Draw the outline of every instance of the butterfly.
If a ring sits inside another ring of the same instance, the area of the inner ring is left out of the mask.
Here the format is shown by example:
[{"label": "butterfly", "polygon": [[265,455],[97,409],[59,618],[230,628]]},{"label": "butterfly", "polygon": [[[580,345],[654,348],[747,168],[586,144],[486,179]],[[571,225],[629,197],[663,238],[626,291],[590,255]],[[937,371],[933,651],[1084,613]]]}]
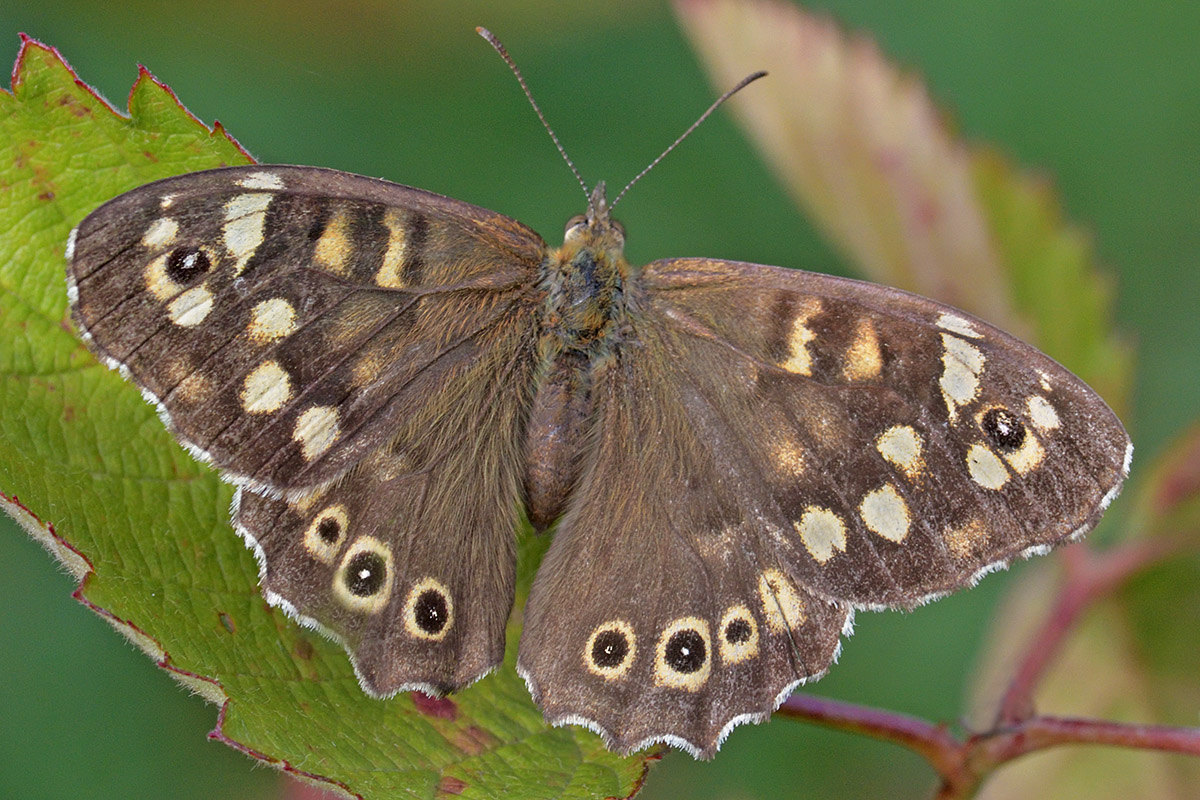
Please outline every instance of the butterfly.
[{"label": "butterfly", "polygon": [[1086,384],[1039,351],[965,312],[896,289],[791,269],[703,258],[670,258],[635,267],[623,257],[624,228],[610,216],[603,182],[591,192],[586,213],[568,221],[560,248],[506,216],[416,188],[315,167],[256,165],[196,172],[141,186],[98,207],[73,230],[67,246],[69,300],[79,333],[98,356],[138,385],[182,444],[237,486],[233,523],[257,556],[267,600],[343,643],[365,692],[381,698],[412,689],[437,694],[466,687],[501,664],[514,593],[517,528],[522,515],[553,538],[525,604],[517,667],[549,723],[588,725],[621,753],[662,741],[708,759],[736,724],[763,720],[799,685],[827,672],[857,609],[910,608],[968,585],[993,568],[1085,535],[1120,490],[1133,448],[1118,418]]}]

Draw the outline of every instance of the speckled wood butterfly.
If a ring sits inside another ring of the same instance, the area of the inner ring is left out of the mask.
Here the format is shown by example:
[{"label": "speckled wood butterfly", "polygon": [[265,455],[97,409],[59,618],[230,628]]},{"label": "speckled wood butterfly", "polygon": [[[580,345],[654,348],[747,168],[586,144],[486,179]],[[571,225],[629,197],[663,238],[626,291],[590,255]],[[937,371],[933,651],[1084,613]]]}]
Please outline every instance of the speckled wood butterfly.
[{"label": "speckled wood butterfly", "polygon": [[798,685],[827,671],[855,609],[908,608],[973,583],[982,573],[1088,532],[1120,489],[1132,449],[1119,419],[1088,386],[1038,350],[965,313],[899,290],[802,271],[701,258],[665,259],[635,268],[623,258],[624,230],[610,217],[602,183],[556,249],[515,220],[447,197],[366,177],[311,167],[249,166],[193,173],[142,186],[99,207],[73,231],[67,250],[69,294],[75,321],[92,350],[138,385],[182,443],[238,486],[233,522],[258,556],[266,599],[343,642],[366,692],[381,697],[412,689],[436,693],[462,688],[501,664],[514,593],[515,533],[521,506],[536,529],[557,527],[524,609],[518,668],[549,722],[587,724],[623,753],[661,740],[708,758],[736,723],[762,720]]}]

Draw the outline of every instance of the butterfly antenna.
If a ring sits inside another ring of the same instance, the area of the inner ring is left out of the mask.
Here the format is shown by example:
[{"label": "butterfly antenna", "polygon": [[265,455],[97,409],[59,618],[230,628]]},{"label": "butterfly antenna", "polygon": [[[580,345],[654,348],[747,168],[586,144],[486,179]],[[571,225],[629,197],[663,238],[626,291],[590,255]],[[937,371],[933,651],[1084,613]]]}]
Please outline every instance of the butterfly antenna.
[{"label": "butterfly antenna", "polygon": [[475,29],[500,55],[512,71],[542,124],[573,173],[581,186],[588,201],[589,211],[593,211],[590,193],[586,184],[573,162],[570,158],[536,102],[519,69],[504,46],[492,32],[481,26]]},{"label": "butterfly antenna", "polygon": [[683,141],[720,106],[728,99],[751,83],[767,75],[767,71],[759,71],[749,75],[722,95],[686,130],[668,147],[644,169],[629,182],[610,205],[610,210],[617,205],[626,192],[662,160]]}]

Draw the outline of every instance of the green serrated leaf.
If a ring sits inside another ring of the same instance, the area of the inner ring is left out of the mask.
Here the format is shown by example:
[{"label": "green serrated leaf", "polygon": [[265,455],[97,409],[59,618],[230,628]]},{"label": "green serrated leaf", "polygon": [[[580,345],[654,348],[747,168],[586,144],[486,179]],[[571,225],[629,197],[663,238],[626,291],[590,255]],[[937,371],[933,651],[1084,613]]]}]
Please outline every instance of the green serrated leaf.
[{"label": "green serrated leaf", "polygon": [[[605,749],[597,736],[577,728],[547,728],[513,668],[520,614],[510,623],[508,659],[501,669],[448,700],[434,701],[408,695],[378,702],[361,693],[342,648],[295,625],[259,597],[255,560],[232,533],[227,516],[232,490],[178,447],[134,387],[96,362],[74,335],[66,307],[63,249],[70,228],[104,200],[148,181],[187,171],[251,161],[244,151],[218,127],[211,131],[189,114],[170,91],[142,70],[130,96],[130,118],[120,116],[78,80],[54,50],[26,40],[15,70],[12,95],[0,92],[0,396],[0,504],[83,578],[79,596],[185,683],[223,706],[215,737],[297,774],[328,782],[365,797],[432,797],[440,791],[465,797],[558,798],[631,795],[645,772],[647,758],[620,758]],[[526,592],[545,542],[526,535],[521,548],[520,593]]]}]

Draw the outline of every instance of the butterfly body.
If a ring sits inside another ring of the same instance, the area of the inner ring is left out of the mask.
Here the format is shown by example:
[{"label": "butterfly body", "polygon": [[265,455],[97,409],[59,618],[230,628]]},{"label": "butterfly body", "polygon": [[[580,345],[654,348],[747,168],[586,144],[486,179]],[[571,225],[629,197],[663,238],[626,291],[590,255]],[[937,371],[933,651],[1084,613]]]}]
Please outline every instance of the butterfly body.
[{"label": "butterfly body", "polygon": [[526,514],[536,529],[545,530],[562,512],[578,477],[591,409],[591,395],[597,371],[602,370],[628,330],[627,286],[633,271],[623,255],[624,235],[619,226],[608,218],[603,182],[599,184],[590,199],[591,213],[573,218],[567,225],[563,246],[547,254],[537,286],[544,297],[538,315],[539,344],[536,388],[527,432],[525,498]]},{"label": "butterfly body", "polygon": [[826,672],[856,608],[909,608],[974,582],[983,573],[1087,533],[1119,490],[1133,449],[1118,419],[1088,386],[1045,355],[968,314],[898,290],[813,273],[710,259],[666,259],[636,269],[623,258],[624,230],[609,217],[600,186],[558,249],[518,222],[469,204],[395,184],[311,167],[257,166],[194,173],[140,187],[103,205],[79,224],[68,245],[68,288],[75,322],[96,354],[138,384],[182,443],[239,486],[233,522],[257,555],[267,600],[343,642],[365,691],[381,697],[412,689],[436,693],[463,688],[501,663],[514,592],[518,509],[554,537],[525,603],[518,667],[549,722],[587,724],[623,753],[661,740],[708,758],[737,723],[764,719],[793,688]]}]

